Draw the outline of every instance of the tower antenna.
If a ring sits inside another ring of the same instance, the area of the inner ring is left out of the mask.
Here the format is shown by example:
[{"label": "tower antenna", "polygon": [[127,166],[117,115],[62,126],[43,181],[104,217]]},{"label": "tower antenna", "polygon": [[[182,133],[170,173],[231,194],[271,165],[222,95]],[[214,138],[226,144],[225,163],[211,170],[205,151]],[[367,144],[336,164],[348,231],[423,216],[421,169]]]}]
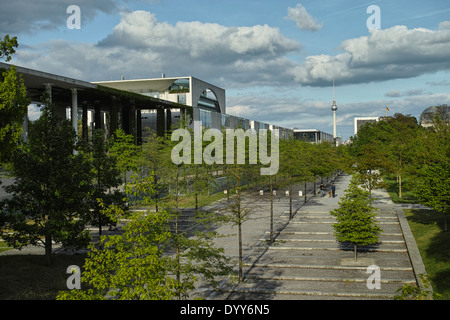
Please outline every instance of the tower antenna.
[{"label": "tower antenna", "polygon": [[333,137],[336,142],[337,135],[336,134],[336,112],[338,108],[337,108],[335,96],[335,87],[334,78],[333,81],[333,103],[331,109],[333,112]]}]

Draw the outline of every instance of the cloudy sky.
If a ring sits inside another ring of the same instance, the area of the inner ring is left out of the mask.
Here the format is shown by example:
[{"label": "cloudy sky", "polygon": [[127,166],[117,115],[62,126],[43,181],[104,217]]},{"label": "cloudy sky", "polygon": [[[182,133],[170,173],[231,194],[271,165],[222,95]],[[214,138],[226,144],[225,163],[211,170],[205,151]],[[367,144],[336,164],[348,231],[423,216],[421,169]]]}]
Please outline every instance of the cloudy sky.
[{"label": "cloudy sky", "polygon": [[[332,134],[332,118],[333,78],[336,84],[337,118],[337,131],[346,141],[353,133],[353,118],[359,116],[382,116],[388,106],[387,116],[396,113],[410,114],[417,117],[429,106],[450,103],[450,2],[446,0],[380,0],[376,1],[352,0],[244,0],[95,0],[19,0],[11,1],[1,0],[0,21],[0,35],[18,36],[19,48],[11,63],[22,66],[88,81],[149,78],[190,75],[224,88],[227,95],[227,113],[291,128],[309,129],[316,128]],[[80,7],[81,29],[69,29],[67,22],[73,12],[66,9],[72,4]],[[376,11],[368,10],[371,5],[379,8],[379,20]],[[377,27],[378,22],[379,29],[369,29],[368,24]]]}]

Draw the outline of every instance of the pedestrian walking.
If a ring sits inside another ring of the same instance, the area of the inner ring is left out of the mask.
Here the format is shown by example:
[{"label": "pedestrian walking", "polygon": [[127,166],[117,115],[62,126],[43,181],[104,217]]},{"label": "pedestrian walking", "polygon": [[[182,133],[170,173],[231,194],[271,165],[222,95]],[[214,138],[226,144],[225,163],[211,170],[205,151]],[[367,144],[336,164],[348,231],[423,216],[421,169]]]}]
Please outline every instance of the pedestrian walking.
[{"label": "pedestrian walking", "polygon": [[323,182],[320,186],[320,193],[321,197],[324,197],[325,195],[325,190]]},{"label": "pedestrian walking", "polygon": [[331,188],[333,198],[334,198],[336,194],[335,195],[336,189],[336,187],[334,183],[333,184]]}]

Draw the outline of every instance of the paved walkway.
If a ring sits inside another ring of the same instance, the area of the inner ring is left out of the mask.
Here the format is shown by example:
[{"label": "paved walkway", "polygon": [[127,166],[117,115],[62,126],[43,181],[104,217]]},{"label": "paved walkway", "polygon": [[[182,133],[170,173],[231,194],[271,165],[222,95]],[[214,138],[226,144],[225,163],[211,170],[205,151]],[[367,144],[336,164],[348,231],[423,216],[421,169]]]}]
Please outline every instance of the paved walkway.
[{"label": "paved walkway", "polygon": [[[288,197],[280,197],[275,207],[275,219],[276,241],[270,246],[268,242],[268,210],[267,202],[260,201],[252,214],[253,219],[243,224],[244,244],[244,282],[237,285],[228,281],[223,283],[220,292],[210,294],[209,299],[391,299],[402,285],[416,282],[416,274],[426,273],[422,262],[402,209],[392,203],[384,190],[377,190],[373,195],[379,198],[374,205],[380,209],[377,218],[383,230],[379,245],[360,249],[358,253],[358,261],[354,262],[352,249],[343,248],[334,238],[332,225],[336,219],[328,212],[338,207],[338,203],[349,183],[351,176],[343,175],[336,179],[337,193],[336,198],[316,196],[306,203],[299,199],[294,204],[296,214],[289,222]],[[373,275],[373,271],[367,272],[368,267],[374,265],[380,268],[380,289],[369,289],[367,283],[368,278]],[[227,255],[237,258],[237,236],[233,236],[219,244],[224,247]],[[220,233],[231,234],[233,230],[221,228]]]}]

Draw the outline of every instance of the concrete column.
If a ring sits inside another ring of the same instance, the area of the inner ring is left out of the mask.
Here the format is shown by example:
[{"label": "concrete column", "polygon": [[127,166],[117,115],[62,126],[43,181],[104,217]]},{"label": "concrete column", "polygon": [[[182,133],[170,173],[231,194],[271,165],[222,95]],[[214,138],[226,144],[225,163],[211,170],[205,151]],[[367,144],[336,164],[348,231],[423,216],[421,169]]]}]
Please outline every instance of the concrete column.
[{"label": "concrete column", "polygon": [[136,109],[136,105],[134,100],[131,100],[130,103],[129,117],[130,133],[131,134],[134,136],[135,140],[135,144],[137,144],[137,120]]},{"label": "concrete column", "polygon": [[50,83],[44,83],[45,88],[46,92],[48,95],[49,100],[51,103],[52,99],[52,84]]},{"label": "concrete column", "polygon": [[130,127],[130,108],[123,105],[122,104],[121,111],[121,120],[120,120],[122,125],[121,127],[124,131],[127,134],[131,134]]},{"label": "concrete column", "polygon": [[165,133],[165,113],[163,108],[159,106],[157,109],[156,125],[157,129],[157,135],[161,137],[163,137]]},{"label": "concrete column", "polygon": [[77,139],[78,137],[78,100],[77,89],[71,89],[72,96],[71,115],[72,125],[76,133]]},{"label": "concrete column", "polygon": [[62,106],[57,106],[55,102],[54,104],[52,97],[52,83],[44,83],[45,89],[45,90],[48,95],[49,102],[53,102],[53,103],[54,105],[54,110],[56,115],[59,119],[64,120],[66,119],[66,106],[60,107]]},{"label": "concrete column", "polygon": [[82,108],[82,137],[83,141],[87,142],[89,133],[88,132],[88,106],[87,101],[83,101]]},{"label": "concrete column", "polygon": [[118,113],[119,115],[118,105],[118,101],[117,97],[113,96],[111,96],[111,103],[110,122],[109,129],[110,127],[110,136],[114,134],[115,132],[119,127],[119,118]]},{"label": "concrete column", "polygon": [[102,129],[102,124],[103,120],[101,116],[100,102],[99,101],[95,101],[95,115],[94,119],[95,125],[95,129]]},{"label": "concrete column", "polygon": [[137,144],[140,145],[142,144],[142,118],[141,109],[137,109],[136,112],[136,121],[137,139]]},{"label": "concrete column", "polygon": [[165,132],[168,133],[166,132],[171,132],[172,122],[172,120],[171,109],[166,109],[166,128]]}]

